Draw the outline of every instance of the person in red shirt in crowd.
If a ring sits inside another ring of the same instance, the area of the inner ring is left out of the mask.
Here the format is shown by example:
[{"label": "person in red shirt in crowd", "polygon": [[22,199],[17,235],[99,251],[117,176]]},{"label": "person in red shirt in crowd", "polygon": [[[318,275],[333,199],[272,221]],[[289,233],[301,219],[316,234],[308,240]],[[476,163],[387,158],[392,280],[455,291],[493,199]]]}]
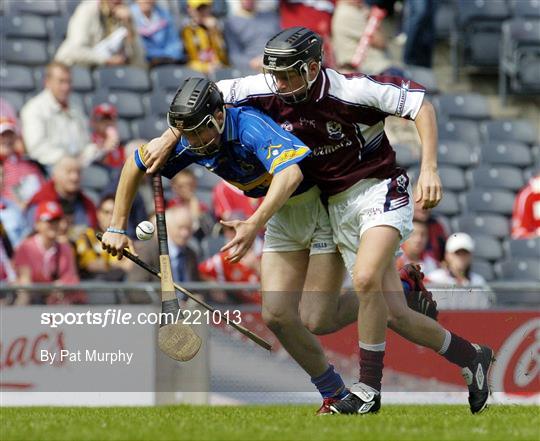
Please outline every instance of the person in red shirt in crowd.
[{"label": "person in red shirt in crowd", "polygon": [[242,213],[243,217],[247,219],[252,215],[260,204],[263,199],[256,199],[245,196],[244,193],[235,187],[223,180],[213,188],[212,195],[212,200],[216,219],[231,219],[231,212],[238,212]]},{"label": "person in red shirt in crowd", "polygon": [[427,223],[417,220],[413,220],[413,231],[408,239],[402,244],[401,249],[404,253],[396,259],[396,265],[399,270],[407,264],[412,263],[420,265],[421,271],[427,274],[439,268],[439,263],[427,248],[429,237],[429,229]]},{"label": "person in red shirt in crowd", "polygon": [[[253,246],[243,258],[241,262],[233,263],[227,259],[229,252],[219,252],[199,264],[199,273],[202,279],[208,281],[241,283],[242,282],[256,283],[260,282],[260,266],[261,248],[260,244],[256,241]],[[240,291],[227,293],[213,291],[212,296],[213,300],[223,303],[233,302],[234,303],[261,303],[261,296],[259,292],[250,292]],[[225,243],[227,243],[235,237],[235,229],[222,224]],[[223,220],[232,219],[247,219],[242,212],[231,212],[230,217]]]},{"label": "person in red shirt in crowd", "polygon": [[91,124],[92,124],[92,141],[96,146],[99,152],[95,161],[111,168],[118,168],[122,167],[125,160],[125,156],[124,147],[121,143],[117,125],[117,111],[116,107],[108,103],[102,103],[97,105],[93,108]]},{"label": "person in red shirt in crowd", "polygon": [[197,178],[191,169],[186,168],[177,173],[171,180],[172,196],[167,203],[167,207],[180,206],[189,208],[193,221],[193,233],[196,238],[200,240],[211,232],[214,223],[209,213],[209,207],[195,195],[198,183]]},{"label": "person in red shirt in crowd", "polygon": [[427,226],[428,232],[428,236],[426,248],[431,254],[439,263],[443,261],[445,256],[445,246],[448,236],[448,232],[446,226],[431,213],[431,209],[423,209],[420,202],[416,202],[414,209],[414,221],[422,222]]},{"label": "person in red shirt in crowd", "polygon": [[27,159],[18,151],[17,144],[22,143],[20,136],[17,132],[16,120],[0,117],[0,163],[2,167],[2,186],[0,195],[5,198],[17,204],[21,209],[25,209],[27,203],[45,182],[45,179],[42,171],[34,162]]},{"label": "person in red shirt in crowd", "polygon": [[[49,283],[61,286],[78,284],[79,280],[73,248],[68,243],[60,243],[57,239],[59,233],[61,221],[64,216],[62,208],[57,201],[43,201],[38,204],[35,213],[35,232],[21,243],[16,249],[13,261],[17,274],[17,280],[20,284],[43,283]],[[85,303],[86,295],[81,292],[52,291],[43,301],[48,304],[55,304],[59,303],[66,304]],[[29,302],[30,294],[26,293]]]},{"label": "person in red shirt in crowd", "polygon": [[[37,206],[42,202],[53,201],[58,202],[62,207],[64,212],[69,213],[70,217],[67,222],[73,226],[79,227],[83,229],[87,227],[97,228],[97,214],[95,205],[81,190],[81,163],[78,157],[72,156],[63,156],[55,165],[52,172],[52,179],[46,182],[36,194],[32,198],[29,203],[27,213],[27,217],[31,219]],[[77,231],[73,231],[74,237],[78,237]]]},{"label": "person in red shirt in crowd", "polygon": [[528,184],[518,193],[514,203],[512,218],[512,232],[511,234],[513,239],[526,239],[540,237],[540,172],[529,180]]}]

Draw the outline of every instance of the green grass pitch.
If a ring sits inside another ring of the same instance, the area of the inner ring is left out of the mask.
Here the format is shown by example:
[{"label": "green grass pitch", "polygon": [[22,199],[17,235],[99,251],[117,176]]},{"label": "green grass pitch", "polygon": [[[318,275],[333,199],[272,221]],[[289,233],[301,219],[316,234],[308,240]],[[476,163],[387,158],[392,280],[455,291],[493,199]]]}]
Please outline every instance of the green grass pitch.
[{"label": "green grass pitch", "polygon": [[402,406],[386,405],[378,415],[356,416],[331,416],[317,417],[313,415],[315,408],[311,406],[252,406],[230,407],[188,406],[90,408],[53,408],[47,407],[1,408],[0,440],[250,440],[305,440],[346,441],[361,440],[536,440],[540,440],[540,407],[528,406],[492,406],[483,414],[474,416],[469,413],[468,407],[435,405],[423,406]]}]

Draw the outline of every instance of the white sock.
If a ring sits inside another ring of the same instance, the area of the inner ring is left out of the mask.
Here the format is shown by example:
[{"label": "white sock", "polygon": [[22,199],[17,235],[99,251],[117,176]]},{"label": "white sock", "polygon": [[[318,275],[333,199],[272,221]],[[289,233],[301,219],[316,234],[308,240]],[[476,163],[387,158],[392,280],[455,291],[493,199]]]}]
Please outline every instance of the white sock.
[{"label": "white sock", "polygon": [[445,328],[445,338],[443,344],[441,348],[438,352],[440,355],[444,355],[448,349],[451,341],[451,333],[447,330]]},{"label": "white sock", "polygon": [[386,343],[387,342],[383,342],[378,344],[369,344],[359,341],[359,347],[362,349],[372,351],[381,352],[385,351]]}]

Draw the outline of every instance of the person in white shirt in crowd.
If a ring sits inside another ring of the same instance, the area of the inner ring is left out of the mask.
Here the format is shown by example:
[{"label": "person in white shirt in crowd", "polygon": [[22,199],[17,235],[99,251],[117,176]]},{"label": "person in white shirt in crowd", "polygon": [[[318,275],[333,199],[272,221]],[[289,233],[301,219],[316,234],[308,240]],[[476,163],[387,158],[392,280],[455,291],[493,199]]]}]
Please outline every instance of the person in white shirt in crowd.
[{"label": "person in white shirt in crowd", "polygon": [[[484,278],[471,270],[473,254],[475,246],[472,237],[465,233],[460,232],[450,235],[446,243],[445,258],[442,267],[427,274],[426,279],[432,285],[439,285],[449,289],[439,290],[433,289],[433,298],[437,303],[439,309],[488,309],[494,301],[493,294]],[[469,289],[458,289],[460,288],[471,288]]]},{"label": "person in white shirt in crowd", "polygon": [[50,169],[61,158],[67,155],[82,155],[82,161],[84,165],[91,162],[96,153],[96,146],[91,143],[88,122],[82,110],[70,104],[70,99],[72,80],[69,67],[59,62],[52,62],[45,69],[45,89],[26,103],[21,111],[23,137],[29,157]]}]

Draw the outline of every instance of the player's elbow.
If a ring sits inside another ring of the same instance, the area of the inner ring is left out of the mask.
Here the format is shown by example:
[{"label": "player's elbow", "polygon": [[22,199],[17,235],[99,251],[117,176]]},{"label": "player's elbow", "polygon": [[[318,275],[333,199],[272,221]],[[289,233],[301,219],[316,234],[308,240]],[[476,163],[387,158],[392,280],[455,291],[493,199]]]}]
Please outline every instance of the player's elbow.
[{"label": "player's elbow", "polygon": [[291,188],[295,189],[299,186],[303,179],[303,174],[299,166],[298,165],[294,165],[288,168],[288,181]]}]

